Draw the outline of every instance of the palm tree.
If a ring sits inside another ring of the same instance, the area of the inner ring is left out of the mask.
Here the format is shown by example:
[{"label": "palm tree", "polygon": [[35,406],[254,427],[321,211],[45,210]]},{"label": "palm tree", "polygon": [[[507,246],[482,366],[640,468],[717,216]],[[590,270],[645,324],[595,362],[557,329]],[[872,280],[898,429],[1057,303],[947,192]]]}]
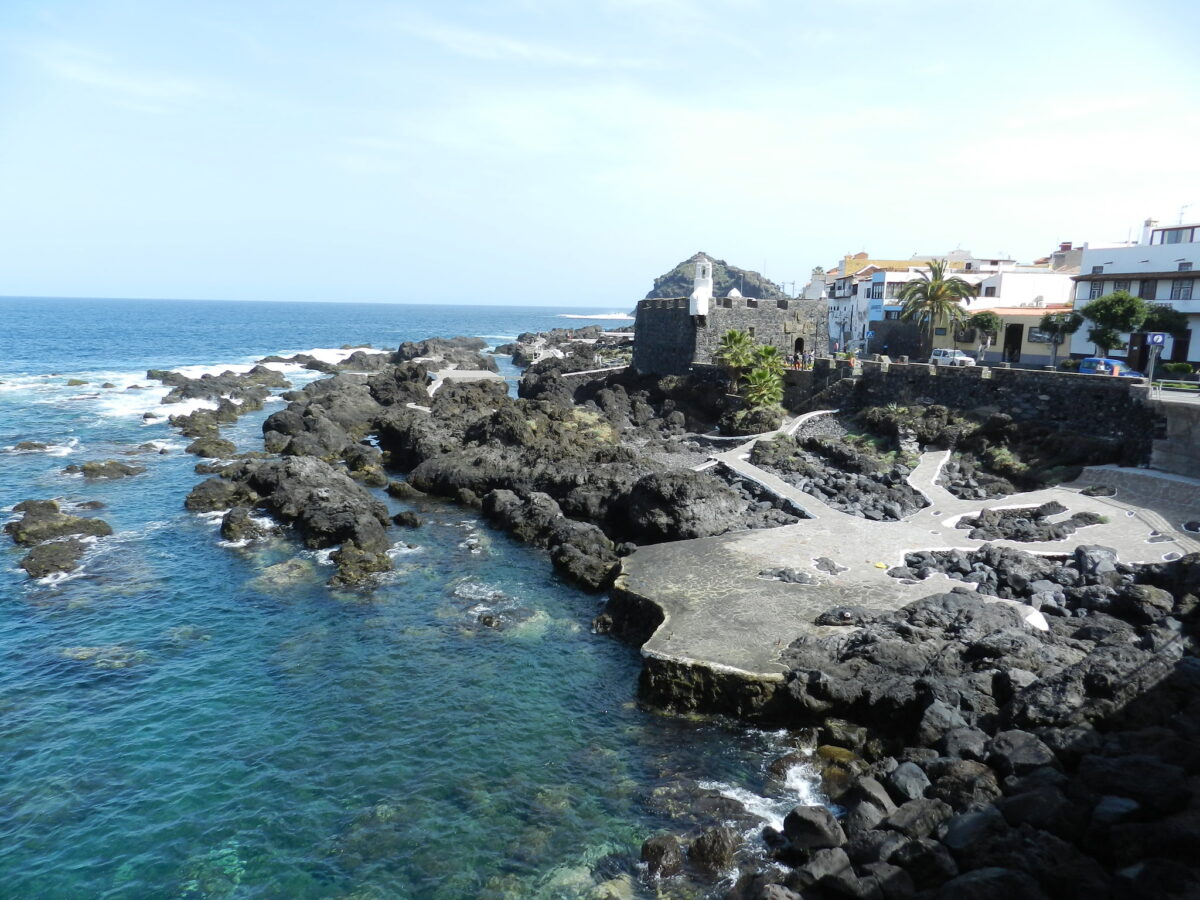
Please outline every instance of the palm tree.
[{"label": "palm tree", "polygon": [[782,377],[780,373],[763,367],[752,369],[748,376],[745,397],[748,406],[752,409],[756,409],[778,405],[783,400],[783,388]]},{"label": "palm tree", "polygon": [[753,355],[753,364],[756,369],[765,369],[781,376],[784,369],[784,360],[779,348],[773,345],[762,345],[755,348]]},{"label": "palm tree", "polygon": [[960,301],[968,303],[977,293],[977,288],[956,275],[947,277],[947,260],[932,260],[929,264],[929,272],[919,272],[918,279],[908,282],[901,290],[899,296],[903,303],[900,318],[926,327],[929,351],[932,352],[935,327],[940,320],[952,325],[962,321],[966,316]]},{"label": "palm tree", "polygon": [[737,394],[742,371],[751,367],[754,361],[754,344],[748,332],[736,329],[730,329],[723,334],[715,356],[718,360],[729,372],[733,393]]}]

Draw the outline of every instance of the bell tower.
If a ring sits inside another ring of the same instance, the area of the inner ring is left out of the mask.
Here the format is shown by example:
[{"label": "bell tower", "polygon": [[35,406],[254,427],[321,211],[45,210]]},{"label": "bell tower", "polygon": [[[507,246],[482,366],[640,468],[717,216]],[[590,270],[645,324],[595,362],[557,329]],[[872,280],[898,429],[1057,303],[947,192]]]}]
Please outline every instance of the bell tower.
[{"label": "bell tower", "polygon": [[712,261],[704,255],[696,263],[693,290],[689,299],[689,315],[694,316],[707,316],[713,295]]}]

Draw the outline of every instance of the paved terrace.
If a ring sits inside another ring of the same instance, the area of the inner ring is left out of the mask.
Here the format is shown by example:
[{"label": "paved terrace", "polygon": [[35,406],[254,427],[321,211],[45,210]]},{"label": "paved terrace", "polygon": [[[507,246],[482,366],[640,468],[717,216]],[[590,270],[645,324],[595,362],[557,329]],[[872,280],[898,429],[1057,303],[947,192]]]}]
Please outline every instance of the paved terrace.
[{"label": "paved terrace", "polygon": [[[664,621],[643,647],[643,655],[769,681],[781,681],[784,671],[780,652],[795,638],[828,630],[812,623],[818,614],[836,605],[853,605],[891,611],[919,598],[965,584],[940,574],[910,585],[885,574],[888,568],[903,564],[904,553],[917,550],[975,549],[988,542],[968,539],[968,531],[954,528],[957,519],[986,507],[1030,507],[1055,499],[1068,508],[1053,522],[1084,510],[1104,515],[1109,522],[1084,528],[1062,541],[1034,543],[991,541],[1035,553],[1066,556],[1080,543],[1112,546],[1124,562],[1151,562],[1200,550],[1181,529],[1180,489],[1200,501],[1200,480],[1182,487],[1178,478],[1159,479],[1143,471],[1120,480],[1116,498],[1086,497],[1078,491],[1088,483],[1111,483],[1105,468],[1089,469],[1075,485],[1019,494],[987,502],[958,499],[935,483],[948,452],[925,453],[908,481],[931,501],[931,505],[900,522],[876,522],[848,515],[747,462],[754,439],[713,459],[806,510],[814,518],[789,526],[644,547],[625,559],[617,586],[656,605],[664,612]],[[796,568],[820,580],[816,585],[791,584],[757,577],[763,569]],[[1200,503],[1191,504],[1192,518],[1200,517]],[[1164,496],[1177,498],[1170,504],[1161,503]]]}]

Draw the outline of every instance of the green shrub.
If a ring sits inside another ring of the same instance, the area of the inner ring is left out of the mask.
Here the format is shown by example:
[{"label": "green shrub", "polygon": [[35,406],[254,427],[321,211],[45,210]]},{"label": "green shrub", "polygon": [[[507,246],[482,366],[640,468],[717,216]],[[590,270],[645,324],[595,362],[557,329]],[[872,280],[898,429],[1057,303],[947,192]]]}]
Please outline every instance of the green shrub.
[{"label": "green shrub", "polygon": [[779,428],[786,413],[781,406],[767,406],[756,408],[745,408],[727,413],[721,419],[718,424],[719,432],[724,435],[748,435],[759,434]]},{"label": "green shrub", "polygon": [[1188,362],[1167,362],[1162,365],[1162,370],[1166,373],[1181,375],[1189,375],[1193,373],[1193,367]]},{"label": "green shrub", "polygon": [[1059,368],[1064,371],[1078,371],[1080,364],[1080,359],[1065,359],[1059,363]]}]

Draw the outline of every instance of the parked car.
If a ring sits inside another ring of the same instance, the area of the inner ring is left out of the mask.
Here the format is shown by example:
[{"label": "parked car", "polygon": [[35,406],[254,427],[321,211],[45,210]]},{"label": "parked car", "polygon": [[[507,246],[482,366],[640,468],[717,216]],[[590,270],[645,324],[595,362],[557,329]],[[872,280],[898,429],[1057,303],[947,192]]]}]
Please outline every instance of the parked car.
[{"label": "parked car", "polygon": [[952,366],[963,367],[976,365],[976,360],[960,350],[943,348],[933,350],[929,363],[936,366]]},{"label": "parked car", "polygon": [[1081,360],[1079,367],[1080,374],[1093,374],[1145,378],[1144,374],[1130,368],[1124,360],[1091,357]]}]

